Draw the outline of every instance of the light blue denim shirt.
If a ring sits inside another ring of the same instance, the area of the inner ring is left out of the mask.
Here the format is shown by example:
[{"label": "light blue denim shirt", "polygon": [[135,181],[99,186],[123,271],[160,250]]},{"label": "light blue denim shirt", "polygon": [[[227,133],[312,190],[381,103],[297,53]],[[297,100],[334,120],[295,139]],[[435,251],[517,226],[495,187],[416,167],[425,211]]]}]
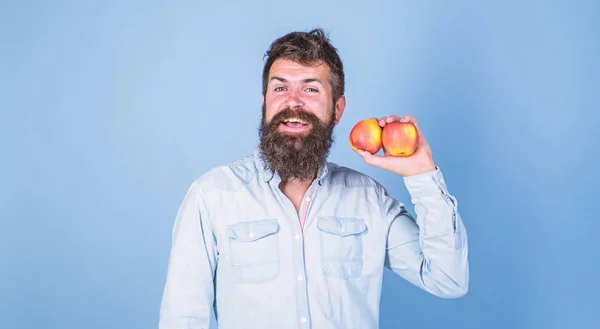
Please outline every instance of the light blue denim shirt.
[{"label": "light blue denim shirt", "polygon": [[177,213],[172,234],[172,244],[159,321],[159,329],[197,329],[209,327],[211,311],[214,307],[219,329],[330,329],[347,328],[376,329],[379,325],[379,306],[384,266],[411,283],[440,298],[456,298],[467,294],[469,280],[467,235],[457,208],[456,198],[449,193],[439,168],[429,173],[406,177],[385,183],[396,185],[403,181],[415,206],[416,220],[399,201],[389,195],[383,185],[364,174],[330,162],[318,173],[303,232],[300,227],[298,212],[278,187],[280,177],[268,170],[256,153],[233,163],[214,168],[193,182]]}]

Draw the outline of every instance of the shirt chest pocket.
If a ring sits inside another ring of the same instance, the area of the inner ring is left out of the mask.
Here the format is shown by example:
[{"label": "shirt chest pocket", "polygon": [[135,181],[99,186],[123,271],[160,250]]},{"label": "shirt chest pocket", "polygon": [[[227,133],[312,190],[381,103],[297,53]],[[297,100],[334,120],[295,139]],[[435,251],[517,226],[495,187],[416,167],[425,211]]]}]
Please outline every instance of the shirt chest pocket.
[{"label": "shirt chest pocket", "polygon": [[350,217],[321,217],[317,219],[317,226],[320,232],[320,240],[321,262],[323,274],[329,276],[343,278],[345,279],[359,277],[361,274],[363,266],[363,246],[364,232],[368,229],[363,219]]},{"label": "shirt chest pocket", "polygon": [[278,221],[272,218],[263,220],[244,222],[234,224],[227,226],[227,233],[231,266],[234,278],[240,283],[261,283],[270,281],[274,279],[279,275],[280,269],[280,259],[278,235],[279,227]]}]

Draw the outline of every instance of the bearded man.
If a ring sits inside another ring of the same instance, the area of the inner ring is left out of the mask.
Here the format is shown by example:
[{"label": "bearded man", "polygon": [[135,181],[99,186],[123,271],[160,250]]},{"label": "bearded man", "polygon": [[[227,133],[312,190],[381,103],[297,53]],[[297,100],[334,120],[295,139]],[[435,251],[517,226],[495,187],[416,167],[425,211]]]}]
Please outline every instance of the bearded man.
[{"label": "bearded man", "polygon": [[409,157],[374,155],[366,151],[355,150],[367,164],[395,173],[399,179],[386,182],[395,185],[404,182],[415,208],[416,216],[412,216],[401,202],[390,196],[383,185],[365,174],[328,161],[335,125],[340,122],[346,105],[344,93],[345,78],[342,62],[337,51],[320,28],[307,32],[291,32],[274,41],[267,52],[263,75],[262,121],[259,130],[260,142],[254,153],[235,162],[213,168],[192,183],[178,211],[173,228],[171,252],[160,311],[159,329],[193,329],[208,328],[213,310],[220,329],[379,328],[379,305],[384,267],[427,292],[442,298],[457,298],[467,294],[469,279],[467,235],[454,196],[450,194],[439,167],[434,164],[431,149],[413,117],[392,115],[378,119],[381,127],[393,121],[408,121],[416,125],[419,136],[418,149]]}]

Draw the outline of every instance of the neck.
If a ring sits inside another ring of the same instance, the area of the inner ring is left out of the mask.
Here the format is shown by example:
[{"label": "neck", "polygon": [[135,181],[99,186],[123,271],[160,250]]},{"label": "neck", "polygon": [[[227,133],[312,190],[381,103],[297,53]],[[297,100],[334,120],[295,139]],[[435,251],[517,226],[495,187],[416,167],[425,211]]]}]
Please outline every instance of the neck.
[{"label": "neck", "polygon": [[284,179],[279,185],[279,188],[283,193],[292,203],[297,211],[299,211],[302,200],[313,180]]},{"label": "neck", "polygon": [[287,178],[283,179],[279,185],[280,188],[284,193],[289,192],[299,192],[304,193],[312,183],[316,177],[316,173],[311,179],[307,179]]},{"label": "neck", "polygon": [[300,187],[304,186],[308,187],[316,177],[316,174],[309,179],[288,178],[285,178],[281,180],[280,186],[291,186]]}]

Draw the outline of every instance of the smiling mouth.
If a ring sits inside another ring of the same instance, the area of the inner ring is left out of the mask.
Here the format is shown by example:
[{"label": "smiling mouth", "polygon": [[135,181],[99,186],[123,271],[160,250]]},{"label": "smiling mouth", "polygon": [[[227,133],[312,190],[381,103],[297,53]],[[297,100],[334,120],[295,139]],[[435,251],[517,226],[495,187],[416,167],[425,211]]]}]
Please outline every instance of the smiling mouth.
[{"label": "smiling mouth", "polygon": [[283,124],[288,127],[295,128],[300,128],[305,126],[309,124],[310,123],[306,121],[298,118],[291,118],[283,120]]}]

